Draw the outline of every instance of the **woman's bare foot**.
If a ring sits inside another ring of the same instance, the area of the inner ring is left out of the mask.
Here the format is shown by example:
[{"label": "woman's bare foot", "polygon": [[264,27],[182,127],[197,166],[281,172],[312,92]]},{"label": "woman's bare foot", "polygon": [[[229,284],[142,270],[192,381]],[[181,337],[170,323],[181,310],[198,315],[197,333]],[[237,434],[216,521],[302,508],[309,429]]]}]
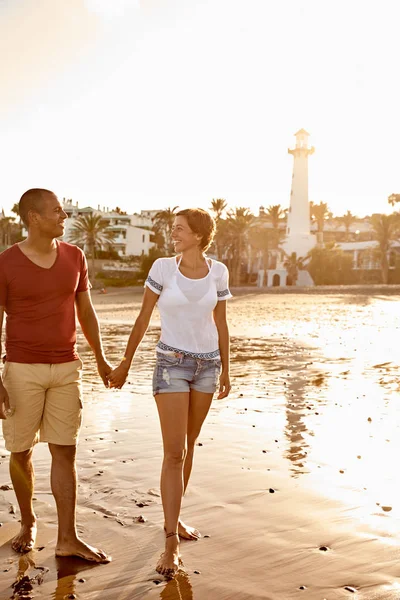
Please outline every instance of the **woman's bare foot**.
[{"label": "woman's bare foot", "polygon": [[[200,537],[201,539],[201,534],[196,528],[188,526],[180,520],[178,524],[178,533],[180,538],[182,539],[194,541],[199,539]],[[164,527],[164,531],[166,531],[165,526]]]},{"label": "woman's bare foot", "polygon": [[31,525],[26,525],[22,523],[21,524],[20,532],[14,537],[11,543],[13,550],[17,552],[24,553],[31,551],[35,545],[37,530],[36,521]]},{"label": "woman's bare foot", "polygon": [[184,523],[181,521],[179,521],[178,526],[178,533],[180,537],[180,538],[188,540],[197,540],[201,538],[201,534],[196,528],[188,526]]},{"label": "woman's bare foot", "polygon": [[58,542],[55,553],[57,557],[75,556],[91,562],[100,563],[102,564],[111,562],[112,558],[106,554],[101,550],[87,544],[78,538],[62,542]]},{"label": "woman's bare foot", "polygon": [[161,555],[156,567],[156,571],[164,576],[168,579],[172,579],[176,574],[179,568],[182,563],[180,555],[179,544],[179,537],[177,533],[173,534],[170,534],[166,536],[165,551]]}]

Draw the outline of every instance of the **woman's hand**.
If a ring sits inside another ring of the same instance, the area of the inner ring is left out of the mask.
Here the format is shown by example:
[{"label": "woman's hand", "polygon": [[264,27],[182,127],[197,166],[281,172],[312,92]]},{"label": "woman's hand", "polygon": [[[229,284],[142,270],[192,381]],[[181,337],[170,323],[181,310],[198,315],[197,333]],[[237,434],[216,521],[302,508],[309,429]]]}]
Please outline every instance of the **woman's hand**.
[{"label": "woman's hand", "polygon": [[230,379],[229,372],[223,370],[221,373],[219,383],[219,393],[217,398],[220,399],[227,397],[231,389]]},{"label": "woman's hand", "polygon": [[108,378],[111,388],[121,389],[125,383],[129,372],[129,366],[122,362],[121,364],[110,373],[109,372]]}]

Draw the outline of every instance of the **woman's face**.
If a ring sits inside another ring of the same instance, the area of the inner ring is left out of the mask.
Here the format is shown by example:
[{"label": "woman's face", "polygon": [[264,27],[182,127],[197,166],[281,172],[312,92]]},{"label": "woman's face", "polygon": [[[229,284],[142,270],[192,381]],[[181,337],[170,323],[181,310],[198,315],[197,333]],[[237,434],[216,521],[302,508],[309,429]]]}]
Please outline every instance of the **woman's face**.
[{"label": "woman's face", "polygon": [[172,229],[172,239],[174,244],[174,248],[176,253],[180,253],[191,248],[195,247],[199,247],[200,241],[201,239],[199,235],[194,233],[190,228],[186,219],[184,216],[177,216],[174,221]]}]

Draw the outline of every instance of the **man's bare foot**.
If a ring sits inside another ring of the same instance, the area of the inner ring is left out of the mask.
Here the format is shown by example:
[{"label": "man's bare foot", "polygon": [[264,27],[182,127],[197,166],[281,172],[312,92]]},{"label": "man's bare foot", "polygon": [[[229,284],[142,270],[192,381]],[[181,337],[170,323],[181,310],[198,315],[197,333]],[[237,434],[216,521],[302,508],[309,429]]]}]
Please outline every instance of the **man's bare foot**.
[{"label": "man's bare foot", "polygon": [[91,562],[102,564],[111,562],[112,558],[106,554],[101,550],[87,544],[78,538],[76,538],[69,541],[59,542],[57,544],[55,555],[59,557],[75,556]]},{"label": "man's bare foot", "polygon": [[37,530],[36,521],[31,525],[26,525],[22,523],[21,524],[20,532],[14,537],[11,543],[13,550],[17,552],[24,553],[28,552],[32,550],[35,544]]},{"label": "man's bare foot", "polygon": [[164,576],[168,579],[172,579],[176,574],[179,568],[182,564],[179,548],[179,537],[177,533],[166,537],[165,551],[161,555],[156,567],[156,571]]},{"label": "man's bare foot", "polygon": [[[200,537],[201,539],[201,534],[196,528],[188,526],[180,520],[178,524],[178,533],[180,538],[182,539],[194,541],[199,539]],[[164,529],[165,531],[165,527],[164,525]]]}]

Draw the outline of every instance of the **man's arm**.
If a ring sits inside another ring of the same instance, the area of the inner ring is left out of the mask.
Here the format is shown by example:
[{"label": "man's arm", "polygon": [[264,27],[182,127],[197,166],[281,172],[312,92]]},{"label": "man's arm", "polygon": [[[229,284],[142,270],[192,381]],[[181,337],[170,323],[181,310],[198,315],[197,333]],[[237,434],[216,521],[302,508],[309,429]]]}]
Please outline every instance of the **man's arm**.
[{"label": "man's arm", "polygon": [[99,325],[98,319],[91,301],[90,291],[85,291],[83,292],[78,292],[75,299],[78,319],[85,337],[92,349],[95,355],[99,374],[104,383],[105,387],[109,387],[107,376],[112,370],[111,366],[106,360],[103,351]]},{"label": "man's arm", "polygon": [[127,378],[132,361],[137,348],[146,332],[155,306],[159,296],[148,287],[146,285],[144,292],[141,309],[132,329],[127,345],[124,357],[120,364],[112,373],[109,379],[111,387],[121,389]]},{"label": "man's arm", "polygon": [[[9,400],[7,392],[4,387],[1,376],[0,374],[0,419],[6,419],[6,411],[10,409]],[[0,305],[0,358],[1,360],[2,350],[1,340],[2,334],[2,328],[4,316],[4,307]]]}]

